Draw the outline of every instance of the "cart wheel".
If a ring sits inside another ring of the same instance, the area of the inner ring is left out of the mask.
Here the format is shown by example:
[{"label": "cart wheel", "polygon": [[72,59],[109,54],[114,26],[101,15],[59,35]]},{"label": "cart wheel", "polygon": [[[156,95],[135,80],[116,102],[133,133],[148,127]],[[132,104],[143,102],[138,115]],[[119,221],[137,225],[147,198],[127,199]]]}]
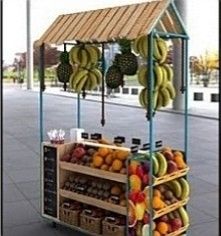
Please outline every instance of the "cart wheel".
[{"label": "cart wheel", "polygon": [[53,228],[57,228],[57,223],[56,222],[52,222],[52,226]]}]

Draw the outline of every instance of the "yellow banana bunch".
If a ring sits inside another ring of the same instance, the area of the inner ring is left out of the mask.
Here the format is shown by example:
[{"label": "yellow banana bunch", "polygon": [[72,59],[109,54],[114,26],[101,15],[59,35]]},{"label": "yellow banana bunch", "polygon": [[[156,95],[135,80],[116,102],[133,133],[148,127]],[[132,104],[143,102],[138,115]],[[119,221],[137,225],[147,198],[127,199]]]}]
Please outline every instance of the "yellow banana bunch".
[{"label": "yellow banana bunch", "polygon": [[96,66],[98,62],[101,57],[101,53],[98,47],[91,45],[84,45],[80,44],[73,47],[72,48],[70,51],[69,55],[69,59],[72,64],[78,64],[80,68],[81,67],[88,69],[92,68]]}]

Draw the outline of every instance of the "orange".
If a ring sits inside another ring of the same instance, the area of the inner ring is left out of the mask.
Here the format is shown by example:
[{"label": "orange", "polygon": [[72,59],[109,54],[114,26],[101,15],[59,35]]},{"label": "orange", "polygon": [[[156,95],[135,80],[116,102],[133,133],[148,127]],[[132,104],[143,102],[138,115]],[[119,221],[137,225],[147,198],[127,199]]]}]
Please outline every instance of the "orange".
[{"label": "orange", "polygon": [[107,164],[103,164],[100,169],[103,170],[108,170],[108,165]]},{"label": "orange", "polygon": [[113,157],[111,153],[109,154],[105,157],[105,162],[107,165],[111,165],[113,161]]},{"label": "orange", "polygon": [[117,159],[115,159],[112,164],[112,167],[113,171],[120,171],[123,166],[123,165],[122,161],[121,161]]},{"label": "orange", "polygon": [[104,147],[100,147],[98,150],[98,154],[103,157],[107,156],[109,153],[109,149]]},{"label": "orange", "polygon": [[156,196],[161,198],[161,193],[158,189],[154,189],[153,192],[153,196]]},{"label": "orange", "polygon": [[167,223],[163,222],[159,222],[156,227],[157,231],[162,234],[165,235],[163,234],[167,234],[169,228],[168,227]]},{"label": "orange", "polygon": [[158,231],[154,230],[153,232],[153,236],[161,236],[161,235]]},{"label": "orange", "polygon": [[95,167],[99,167],[98,168],[102,166],[103,162],[103,158],[101,156],[97,155],[96,155],[94,156],[93,157],[93,164]]},{"label": "orange", "polygon": [[118,159],[123,161],[126,160],[129,154],[129,152],[127,151],[120,150],[116,150],[115,158],[116,157]]}]

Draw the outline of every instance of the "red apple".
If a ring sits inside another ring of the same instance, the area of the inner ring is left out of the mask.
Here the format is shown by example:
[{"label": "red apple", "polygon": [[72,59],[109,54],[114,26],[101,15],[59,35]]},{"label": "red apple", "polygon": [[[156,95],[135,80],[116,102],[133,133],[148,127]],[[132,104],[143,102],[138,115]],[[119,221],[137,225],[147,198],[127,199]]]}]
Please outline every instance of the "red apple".
[{"label": "red apple", "polygon": [[78,147],[74,149],[72,153],[72,157],[77,157],[75,158],[79,159],[85,155],[86,153],[85,149],[82,147]]},{"label": "red apple", "polygon": [[138,192],[137,196],[136,197],[136,201],[137,203],[141,203],[145,201],[146,197],[146,196],[144,192]]},{"label": "red apple", "polygon": [[144,214],[143,223],[145,224],[149,224],[150,220],[150,216],[146,213]]},{"label": "red apple", "polygon": [[139,165],[136,170],[136,175],[137,175],[142,179],[144,175],[144,170],[142,166],[140,165]]},{"label": "red apple", "polygon": [[163,222],[168,223],[169,221],[169,217],[166,215],[164,215],[160,217],[159,220],[161,222]]},{"label": "red apple", "polygon": [[175,218],[170,220],[170,224],[172,229],[172,231],[176,231],[180,229],[182,226],[182,220],[179,218]]},{"label": "red apple", "polygon": [[138,202],[137,201],[138,195],[139,195],[139,191],[132,191],[130,192],[129,193],[129,194],[128,198],[134,203]]},{"label": "red apple", "polygon": [[149,175],[148,174],[144,174],[143,179],[142,177],[142,182],[144,186],[150,185],[149,184]]},{"label": "red apple", "polygon": [[172,152],[168,150],[167,150],[163,152],[163,154],[168,161],[171,160],[173,161],[174,160],[174,156]]},{"label": "red apple", "polygon": [[168,161],[168,167],[167,172],[168,174],[172,173],[176,171],[178,171],[178,169],[177,164],[173,161],[169,160],[171,161]]}]

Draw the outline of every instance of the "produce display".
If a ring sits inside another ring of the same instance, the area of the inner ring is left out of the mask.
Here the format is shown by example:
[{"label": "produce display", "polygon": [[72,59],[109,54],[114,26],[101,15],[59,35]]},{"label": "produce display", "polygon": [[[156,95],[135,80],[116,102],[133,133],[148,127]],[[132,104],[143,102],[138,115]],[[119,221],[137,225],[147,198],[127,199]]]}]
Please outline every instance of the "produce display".
[{"label": "produce display", "polygon": [[98,61],[99,61],[101,57],[101,53],[98,47],[92,45],[80,44],[75,46],[70,50],[69,57],[70,62],[78,67],[77,71],[72,74],[70,78],[70,87],[76,91],[78,94],[82,91],[89,90],[94,90],[97,86],[101,84],[102,80],[102,74],[100,70],[98,68]]},{"label": "produce display", "polygon": [[120,150],[103,147],[98,148],[85,145],[81,144],[77,144],[70,153],[65,154],[61,159],[61,161],[64,161],[78,164],[88,166],[99,169],[124,174],[126,174],[126,161],[130,154],[129,152]]},{"label": "produce display", "polygon": [[62,189],[91,197],[105,201],[109,202],[110,203],[119,205],[124,206],[126,206],[126,202],[125,185],[116,183],[110,181],[93,178],[89,176],[78,174],[71,174],[68,178],[64,183]]}]

